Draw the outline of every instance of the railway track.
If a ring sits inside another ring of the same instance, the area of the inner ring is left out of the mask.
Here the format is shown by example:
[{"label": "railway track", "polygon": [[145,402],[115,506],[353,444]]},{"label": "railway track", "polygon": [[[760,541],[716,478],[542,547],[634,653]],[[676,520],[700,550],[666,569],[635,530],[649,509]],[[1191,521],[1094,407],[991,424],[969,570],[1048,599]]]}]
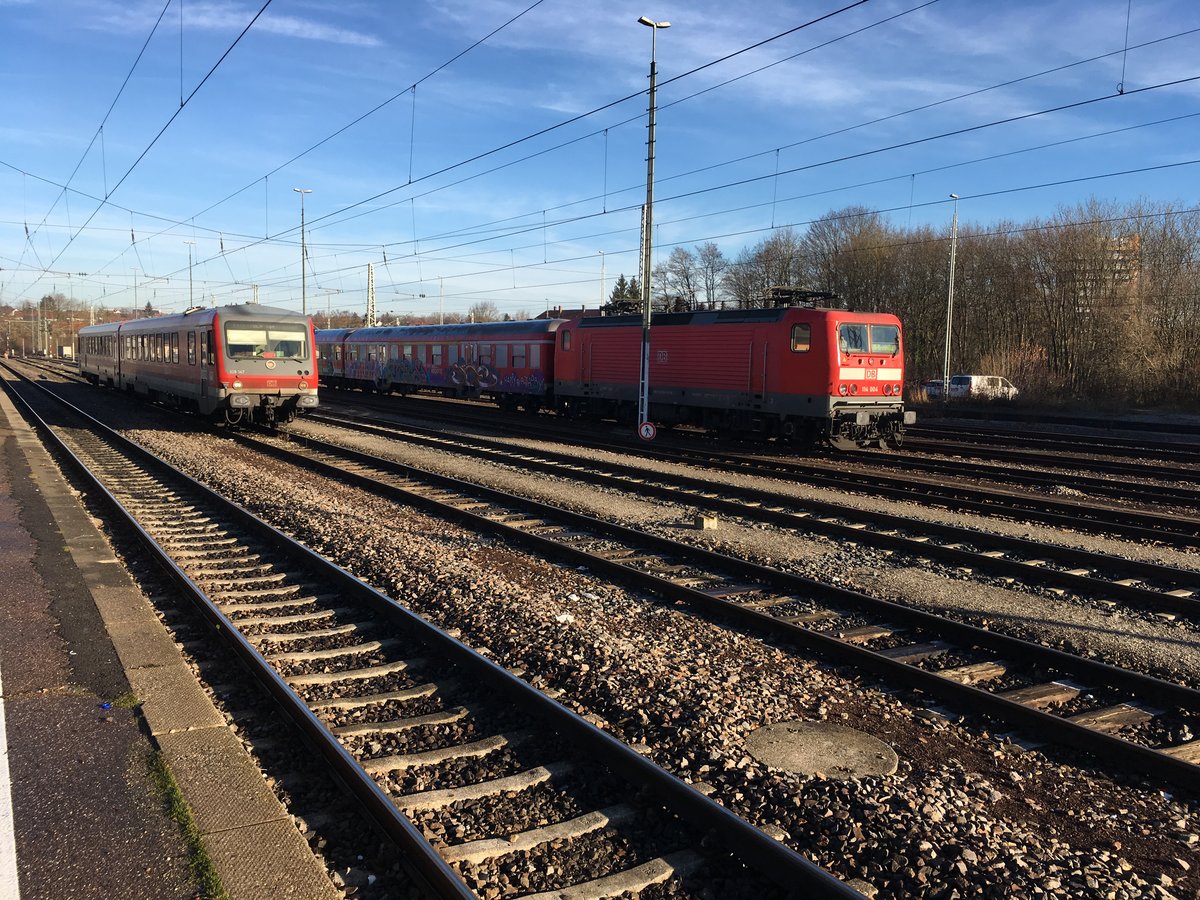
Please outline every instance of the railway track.
[{"label": "railway track", "polygon": [[[946,459],[870,451],[809,459],[713,446],[709,441],[660,441],[651,446],[633,439],[605,438],[606,427],[603,423],[585,433],[531,417],[505,421],[494,409],[472,410],[470,404],[408,398],[403,403],[369,398],[357,393],[335,392],[334,397],[350,397],[349,406],[395,415],[414,415],[443,424],[505,431],[667,461],[699,463],[725,471],[801,479],[813,484],[903,498],[907,493],[918,502],[922,491],[956,504],[989,497],[1027,515],[1041,506],[1054,506],[1069,518],[1090,515],[1089,504],[1061,496],[1064,492],[1114,498],[1126,505],[1139,504],[1152,510],[1164,508],[1200,509],[1200,489],[1180,484],[1181,480],[1200,482],[1200,467],[1158,466],[1049,454],[1036,455],[1036,464],[1048,471],[1033,470],[1034,457],[998,465],[978,460]],[[1020,491],[982,490],[975,482],[1006,483],[1029,489]],[[1041,491],[1022,507],[1020,497],[1031,498],[1030,491]],[[1160,479],[1166,484],[1146,484],[1150,479]],[[1054,526],[1067,520],[1047,520]],[[984,447],[971,448],[980,456]],[[890,469],[895,475],[879,472]]]},{"label": "railway track", "polygon": [[1136,460],[1155,460],[1181,465],[1200,466],[1200,450],[1191,441],[1168,442],[1145,439],[1136,440],[1109,434],[1099,437],[1088,433],[1074,434],[1055,432],[1016,431],[984,424],[970,425],[957,424],[918,425],[910,428],[906,445],[911,448],[941,453],[979,454],[1008,461],[1053,465],[1052,459],[1066,456],[1103,467],[1122,468],[1120,463],[1095,457],[1122,458]]},{"label": "railway track", "polygon": [[[862,897],[859,893],[484,657],[242,509],[45,391],[5,384],[41,433],[104,501],[142,535],[147,551],[193,599],[332,769],[440,896],[602,897],[665,883],[686,897],[689,885],[740,878],[752,892],[771,897],[798,889],[820,897]],[[443,836],[431,844],[429,831]]]},{"label": "railway track", "polygon": [[408,426],[387,426],[323,414],[313,419],[373,435],[398,439],[459,454],[624,491],[659,497],[679,504],[808,533],[815,533],[908,555],[916,559],[936,559],[950,565],[1119,602],[1131,608],[1200,616],[1200,572],[1149,562],[1118,558],[1087,550],[980,531],[960,526],[923,521],[885,512],[851,508],[838,503],[800,498],[766,489],[725,485],[717,489],[704,477],[659,471],[650,478],[642,467],[593,458],[582,466],[577,455],[544,451],[534,454],[481,438],[449,438],[437,432]]},{"label": "railway track", "polygon": [[[1200,712],[1200,692],[1184,687],[781,571],[458,479],[428,473],[397,462],[312,438],[293,435],[291,440],[304,446],[290,461],[407,504],[532,547],[540,552],[738,622],[770,637],[815,650],[840,663],[850,663],[940,698],[964,711],[984,712],[1035,735],[1047,737],[1136,769],[1146,776],[1193,788],[1200,786],[1200,741],[1171,742],[1183,719]],[[257,438],[237,437],[240,442],[261,443]]]}]

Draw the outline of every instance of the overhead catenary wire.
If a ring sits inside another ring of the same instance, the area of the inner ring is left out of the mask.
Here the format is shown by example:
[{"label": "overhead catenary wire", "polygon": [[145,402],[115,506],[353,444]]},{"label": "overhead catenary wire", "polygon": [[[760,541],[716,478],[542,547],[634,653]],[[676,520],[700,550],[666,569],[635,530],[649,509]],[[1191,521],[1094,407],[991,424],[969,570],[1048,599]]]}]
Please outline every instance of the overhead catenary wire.
[{"label": "overhead catenary wire", "polygon": [[[274,0],[266,0],[260,9],[219,58],[185,99],[181,97],[180,105],[129,168],[108,193],[108,197],[116,192],[128,177],[137,167],[170,126],[209,79],[270,5]],[[105,205],[107,196],[105,201],[100,202],[76,232],[68,237],[67,242],[52,259],[48,266],[53,266],[86,228]],[[35,279],[31,287],[37,284],[41,279]]]},{"label": "overhead catenary wire", "polygon": [[[280,232],[280,234],[273,237],[273,239],[282,242],[286,235],[295,231],[295,228]],[[705,193],[709,190],[707,188],[703,191],[699,192],[695,192],[688,194],[681,194],[680,197],[687,196],[695,196],[699,193]],[[201,230],[207,232],[215,234],[217,230],[215,229],[201,228]],[[722,185],[710,189],[713,190],[718,190],[723,189],[728,186]],[[241,249],[246,249],[244,248],[231,248],[228,252],[237,252]],[[430,236],[423,236],[420,240],[426,241],[430,240]],[[771,152],[778,153],[778,147],[773,150],[763,152]],[[887,148],[883,148],[872,152],[882,152],[883,149],[889,149]],[[418,237],[414,229],[414,231],[414,241]],[[734,182],[731,184],[740,184],[746,182]],[[665,197],[661,199],[665,202],[669,199]],[[923,140],[930,140],[935,138],[926,138]],[[607,184],[605,193],[608,194]],[[415,242],[413,246],[415,250],[416,245]],[[616,212],[620,212],[620,209],[617,209]],[[136,243],[134,249],[136,253]],[[415,208],[413,211],[415,217]],[[829,162],[824,162],[823,165]],[[775,177],[773,176],[765,176],[768,177]],[[437,252],[435,251],[427,251],[430,252]],[[782,173],[786,175],[786,172]],[[847,158],[846,156],[842,159]],[[1120,50],[1116,52],[1121,52]],[[407,200],[403,202],[408,202]],[[232,234],[232,232],[229,233]]]}]

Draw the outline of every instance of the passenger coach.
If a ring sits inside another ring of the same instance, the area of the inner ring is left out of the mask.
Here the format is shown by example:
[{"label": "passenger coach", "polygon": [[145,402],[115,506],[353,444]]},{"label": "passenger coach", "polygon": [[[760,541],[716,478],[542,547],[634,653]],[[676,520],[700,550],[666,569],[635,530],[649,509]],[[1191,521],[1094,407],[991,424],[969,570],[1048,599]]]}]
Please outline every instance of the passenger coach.
[{"label": "passenger coach", "polygon": [[122,389],[150,399],[236,424],[279,424],[292,420],[298,412],[318,406],[318,384],[311,319],[288,311],[254,304],[192,309],[179,314],[84,327],[79,330],[77,352],[81,373],[94,384]]},{"label": "passenger coach", "polygon": [[455,397],[487,397],[505,408],[538,409],[546,400],[553,377],[554,333],[562,319],[490,323],[338,329],[323,329],[316,332],[321,378],[327,385],[403,394],[420,390],[432,390]]}]

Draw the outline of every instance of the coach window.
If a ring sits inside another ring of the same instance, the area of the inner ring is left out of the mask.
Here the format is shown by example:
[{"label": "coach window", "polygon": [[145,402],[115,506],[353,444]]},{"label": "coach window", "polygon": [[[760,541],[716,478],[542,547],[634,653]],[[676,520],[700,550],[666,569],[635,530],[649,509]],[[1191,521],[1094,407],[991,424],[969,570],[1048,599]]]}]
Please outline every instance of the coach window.
[{"label": "coach window", "polygon": [[561,337],[560,341],[562,351],[569,351],[571,348],[571,333],[568,329],[561,332]]},{"label": "coach window", "polygon": [[431,345],[431,365],[437,367],[443,366],[443,346],[439,344]]},{"label": "coach window", "polygon": [[514,344],[512,347],[512,368],[526,368],[526,344]]},{"label": "coach window", "polygon": [[491,344],[480,344],[478,347],[478,361],[480,365],[491,366],[493,357],[493,349]]},{"label": "coach window", "polygon": [[529,346],[529,368],[536,369],[540,368],[541,344],[534,344]]},{"label": "coach window", "polygon": [[495,350],[494,366],[497,368],[505,368],[508,364],[508,345],[500,344],[502,345],[496,345]]},{"label": "coach window", "polygon": [[177,333],[170,334],[172,362],[174,364],[178,364],[180,360],[179,337]]},{"label": "coach window", "polygon": [[194,330],[187,333],[187,360],[189,365],[196,365],[196,335]]},{"label": "coach window", "polygon": [[794,352],[809,352],[811,345],[811,326],[807,323],[793,324],[791,338],[791,350]]}]

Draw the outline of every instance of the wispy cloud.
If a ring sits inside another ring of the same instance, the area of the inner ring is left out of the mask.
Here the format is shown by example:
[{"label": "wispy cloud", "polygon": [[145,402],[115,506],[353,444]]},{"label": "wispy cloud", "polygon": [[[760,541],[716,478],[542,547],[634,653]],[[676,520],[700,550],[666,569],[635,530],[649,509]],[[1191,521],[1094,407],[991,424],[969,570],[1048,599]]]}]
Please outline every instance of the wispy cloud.
[{"label": "wispy cloud", "polygon": [[[381,41],[373,35],[308,18],[288,15],[277,15],[268,10],[254,25],[256,31],[304,40],[364,47],[380,47]],[[242,30],[257,10],[257,3],[253,6],[229,2],[196,2],[192,1],[184,6],[184,28],[235,33]],[[104,4],[93,7],[98,28],[125,32],[132,28],[136,30],[152,25],[162,7],[156,3],[149,5]],[[1,5],[24,0],[0,0]]]}]

